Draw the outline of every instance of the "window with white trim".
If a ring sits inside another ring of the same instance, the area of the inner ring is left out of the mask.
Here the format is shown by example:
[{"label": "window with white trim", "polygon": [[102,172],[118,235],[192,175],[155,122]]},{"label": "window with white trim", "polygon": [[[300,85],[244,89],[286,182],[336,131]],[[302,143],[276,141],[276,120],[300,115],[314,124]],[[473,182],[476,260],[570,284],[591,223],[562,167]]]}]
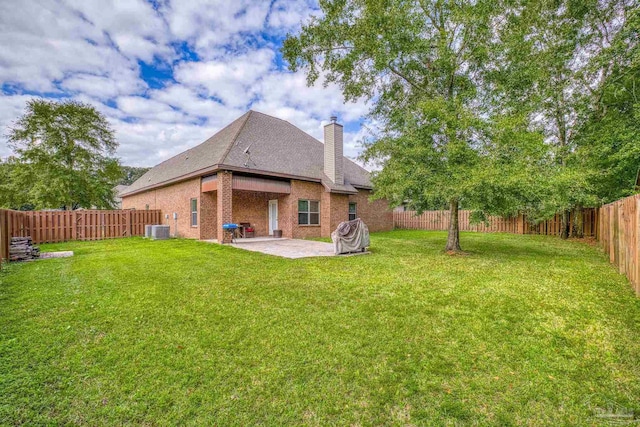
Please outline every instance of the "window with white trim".
[{"label": "window with white trim", "polygon": [[349,203],[348,212],[348,219],[349,221],[354,220],[357,218],[357,203],[353,202],[351,203]]},{"label": "window with white trim", "polygon": [[298,225],[320,225],[320,214],[319,201],[313,200],[308,200],[300,199],[298,202]]},{"label": "window with white trim", "polygon": [[191,215],[191,226],[193,227],[197,227],[198,223],[197,216],[197,199],[193,197],[190,201]]}]

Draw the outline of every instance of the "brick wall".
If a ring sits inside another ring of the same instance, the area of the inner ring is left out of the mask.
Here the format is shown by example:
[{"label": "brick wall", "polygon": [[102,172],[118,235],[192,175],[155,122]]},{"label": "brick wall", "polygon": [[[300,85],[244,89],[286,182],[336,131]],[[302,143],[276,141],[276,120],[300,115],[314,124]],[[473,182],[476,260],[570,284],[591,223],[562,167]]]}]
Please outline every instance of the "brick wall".
[{"label": "brick wall", "polygon": [[[145,210],[147,204],[149,207],[149,209],[161,209],[157,206],[156,199],[156,190],[151,190],[146,192],[124,197],[122,199],[122,209],[128,209]],[[165,213],[163,210],[163,215]]]},{"label": "brick wall", "polygon": [[369,201],[368,199],[371,194],[371,191],[365,190],[359,190],[357,195],[349,195],[349,202],[353,202],[357,203],[357,217],[361,218],[368,227],[370,232],[385,231],[393,230],[393,213],[386,200],[381,200]]},{"label": "brick wall", "polygon": [[322,196],[325,190],[322,184],[295,180],[291,180],[291,193],[284,198],[284,209],[280,211],[279,222],[279,226],[282,228],[284,237],[297,238],[304,239],[302,238],[322,237],[321,225],[316,226],[312,225],[298,225],[298,199],[320,200],[321,220],[320,221],[322,225],[322,213],[323,209]]},{"label": "brick wall", "polygon": [[211,239],[217,239],[217,192],[202,192],[200,198],[200,239],[206,240]]},{"label": "brick wall", "polygon": [[232,177],[232,173],[228,171],[223,171],[217,174],[217,211],[216,215],[217,223],[217,240],[222,243],[227,243],[231,241],[230,233],[226,232],[222,229],[222,225],[226,223],[231,223],[233,219]]},{"label": "brick wall", "polygon": [[[273,194],[278,201],[278,227],[282,232],[284,237],[289,238],[293,238],[293,227],[298,223],[296,218],[295,223],[292,216],[293,212],[292,199],[290,194]],[[297,204],[296,207],[297,210]]]},{"label": "brick wall", "polygon": [[[161,209],[164,223],[170,226],[171,235],[175,235],[177,229],[177,233],[179,237],[193,238],[200,238],[200,230],[198,226],[191,227],[190,220],[190,198],[197,198],[200,206],[200,177],[161,188],[156,189],[130,196],[124,197],[122,203],[123,209],[129,209],[144,210],[148,204],[150,209]],[[174,212],[178,213],[177,227],[173,217]],[[163,217],[168,214],[170,218],[167,220]],[[198,225],[199,225],[201,220],[199,211]]]},{"label": "brick wall", "polygon": [[[285,237],[296,238],[329,237],[331,232],[335,230],[340,222],[348,220],[348,202],[357,202],[357,216],[365,222],[371,232],[393,230],[393,214],[385,200],[368,201],[371,191],[360,189],[357,195],[345,195],[327,192],[321,184],[301,181],[291,180],[291,194],[284,197],[283,203],[279,204],[280,215],[279,224]],[[298,199],[320,200],[321,220],[321,226],[298,226]]]},{"label": "brick wall", "polygon": [[[163,219],[164,223],[170,225],[172,236],[175,232],[175,222],[172,218],[173,211],[178,213],[177,231],[180,237],[207,239],[222,239],[221,227],[223,222],[250,222],[256,231],[256,236],[268,236],[268,200],[278,199],[279,225],[284,237],[297,238],[328,237],[339,223],[348,219],[348,202],[357,202],[357,216],[367,224],[371,232],[391,230],[393,226],[393,215],[385,200],[368,201],[371,191],[360,190],[357,195],[343,195],[326,192],[322,184],[295,180],[291,180],[291,194],[262,193],[235,190],[232,196],[228,196],[219,204],[218,191],[214,192],[201,193],[200,177],[184,182],[123,198],[123,208],[144,210],[147,204],[150,209],[161,209],[163,215],[170,214],[170,220]],[[321,219],[319,226],[310,226],[298,225],[298,199],[320,200]],[[198,227],[190,227],[190,198],[198,198]],[[228,173],[224,179],[230,195],[232,174]],[[221,209],[227,214],[229,207],[233,211],[230,216],[219,221]]]},{"label": "brick wall", "polygon": [[322,204],[321,209],[322,213],[321,218],[321,228],[323,237],[329,237],[341,222],[348,220],[348,211],[349,195],[343,194],[331,193],[324,191],[322,197]]}]

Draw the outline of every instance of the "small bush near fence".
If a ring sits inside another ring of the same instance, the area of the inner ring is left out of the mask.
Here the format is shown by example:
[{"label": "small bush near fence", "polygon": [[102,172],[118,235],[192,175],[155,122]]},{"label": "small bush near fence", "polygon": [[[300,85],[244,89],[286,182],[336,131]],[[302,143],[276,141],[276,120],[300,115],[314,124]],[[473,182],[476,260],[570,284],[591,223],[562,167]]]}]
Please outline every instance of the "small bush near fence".
[{"label": "small bush near fence", "polygon": [[162,221],[161,210],[146,210],[142,211],[128,210],[90,210],[68,211],[26,211],[0,210],[0,258],[7,259],[9,246],[11,237],[22,237],[31,236],[35,244],[61,242],[73,240],[96,240],[135,236],[140,236],[144,234],[144,226],[148,224],[160,224]]}]

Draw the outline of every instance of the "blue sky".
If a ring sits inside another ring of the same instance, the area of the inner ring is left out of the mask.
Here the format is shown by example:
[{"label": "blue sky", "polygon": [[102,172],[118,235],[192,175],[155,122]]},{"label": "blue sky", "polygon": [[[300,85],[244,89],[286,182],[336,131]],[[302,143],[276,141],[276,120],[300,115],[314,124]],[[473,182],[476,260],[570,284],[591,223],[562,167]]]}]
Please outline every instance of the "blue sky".
[{"label": "blue sky", "polygon": [[[0,2],[0,122],[2,136],[14,120],[22,114],[26,101],[35,96],[52,99],[74,99],[93,104],[105,114],[113,126],[120,145],[118,155],[125,165],[150,166],[201,142],[250,108],[290,121],[317,138],[322,139],[322,127],[333,113],[345,126],[345,155],[356,157],[364,131],[360,126],[368,108],[364,102],[344,104],[339,87],[318,85],[307,88],[304,73],[289,73],[279,51],[286,33],[295,31],[318,10],[314,0],[231,1],[61,0],[15,0]],[[0,157],[11,155],[5,140],[0,141]]]}]

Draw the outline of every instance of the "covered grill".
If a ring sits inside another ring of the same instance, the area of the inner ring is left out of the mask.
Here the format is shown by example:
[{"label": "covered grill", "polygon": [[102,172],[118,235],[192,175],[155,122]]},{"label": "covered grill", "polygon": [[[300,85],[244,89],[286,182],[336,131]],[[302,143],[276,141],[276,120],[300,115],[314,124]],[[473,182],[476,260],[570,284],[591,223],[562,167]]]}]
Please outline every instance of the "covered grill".
[{"label": "covered grill", "polygon": [[356,252],[364,252],[370,243],[368,227],[366,225],[361,219],[357,218],[357,219],[340,223],[336,230],[330,235],[334,244],[336,254],[340,254]]}]

